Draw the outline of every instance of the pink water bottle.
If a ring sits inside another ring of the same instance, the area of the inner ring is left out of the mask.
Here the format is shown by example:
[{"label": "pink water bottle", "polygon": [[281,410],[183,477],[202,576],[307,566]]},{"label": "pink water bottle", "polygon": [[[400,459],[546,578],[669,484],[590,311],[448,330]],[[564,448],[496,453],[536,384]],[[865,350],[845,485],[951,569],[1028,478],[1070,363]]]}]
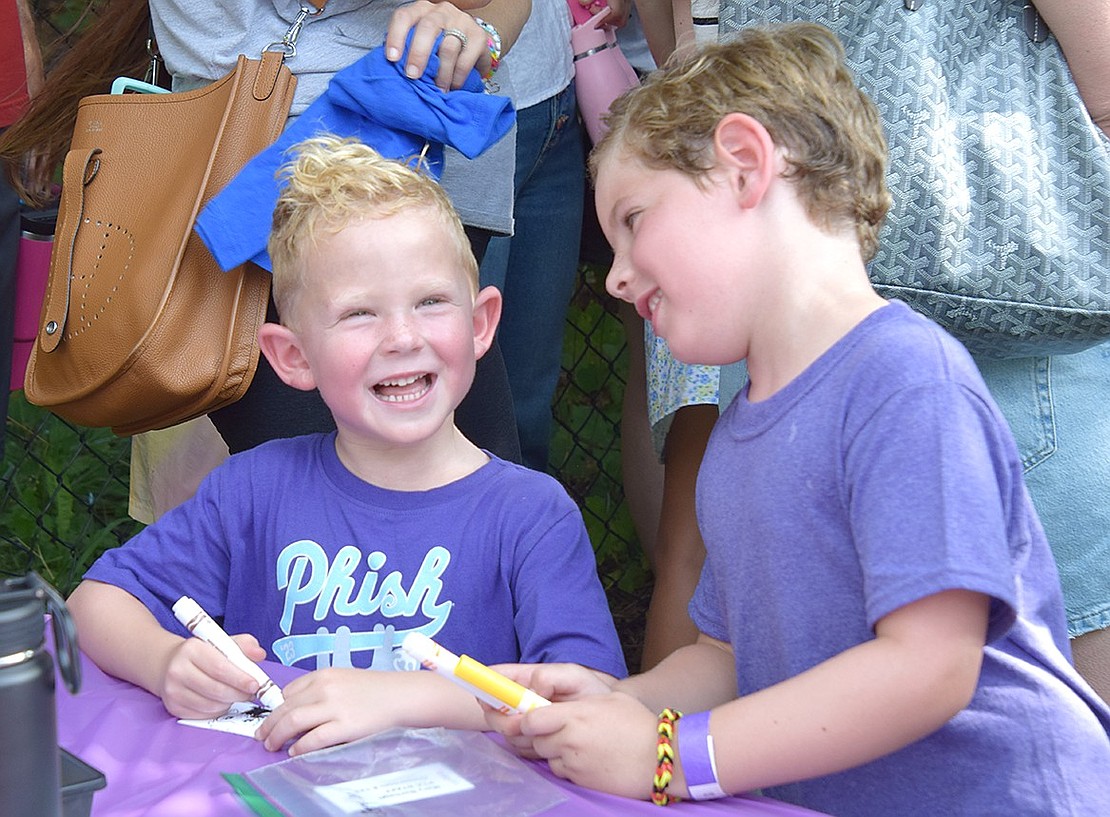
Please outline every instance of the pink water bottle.
[{"label": "pink water bottle", "polygon": [[617,44],[615,27],[603,24],[611,10],[607,5],[595,14],[583,20],[583,12],[589,14],[576,0],[568,0],[576,23],[571,32],[571,42],[574,55],[575,87],[579,109],[591,140],[596,143],[606,130],[602,119],[615,99],[623,93],[639,84],[639,79]]},{"label": "pink water bottle", "polygon": [[47,283],[57,211],[56,209],[35,213],[24,212],[21,217],[22,228],[16,264],[14,325],[10,385],[10,391],[24,388],[24,375],[32,347],[37,337],[43,300]]}]

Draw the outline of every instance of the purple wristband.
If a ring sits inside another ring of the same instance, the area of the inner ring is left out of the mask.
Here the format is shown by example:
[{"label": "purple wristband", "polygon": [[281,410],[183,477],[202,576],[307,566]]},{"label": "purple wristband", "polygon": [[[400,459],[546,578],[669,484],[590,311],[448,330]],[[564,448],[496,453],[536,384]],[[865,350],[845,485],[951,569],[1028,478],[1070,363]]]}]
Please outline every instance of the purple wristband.
[{"label": "purple wristband", "polygon": [[709,733],[709,711],[702,711],[684,716],[677,727],[678,756],[691,800],[715,799],[730,796],[720,787],[716,769],[712,737]]}]

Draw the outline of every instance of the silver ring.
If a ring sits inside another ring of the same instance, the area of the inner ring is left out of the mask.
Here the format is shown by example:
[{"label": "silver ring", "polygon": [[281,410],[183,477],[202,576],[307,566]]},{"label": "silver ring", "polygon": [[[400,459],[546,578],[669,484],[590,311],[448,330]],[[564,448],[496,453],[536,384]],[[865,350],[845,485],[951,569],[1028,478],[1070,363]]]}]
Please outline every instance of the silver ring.
[{"label": "silver ring", "polygon": [[457,38],[460,42],[463,49],[467,48],[468,42],[468,37],[464,32],[456,28],[444,29],[444,37],[449,36]]}]

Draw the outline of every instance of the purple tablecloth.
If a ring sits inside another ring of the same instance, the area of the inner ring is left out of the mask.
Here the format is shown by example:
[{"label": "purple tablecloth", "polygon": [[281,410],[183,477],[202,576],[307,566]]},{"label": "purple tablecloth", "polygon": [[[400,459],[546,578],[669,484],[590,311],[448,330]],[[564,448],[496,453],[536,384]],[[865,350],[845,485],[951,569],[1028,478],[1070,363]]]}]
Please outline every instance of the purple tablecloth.
[{"label": "purple tablecloth", "polygon": [[[244,772],[285,759],[286,755],[267,752],[261,744],[249,738],[181,725],[165,711],[160,700],[142,689],[104,674],[90,661],[82,657],[82,690],[72,696],[59,683],[57,697],[59,744],[106,775],[107,786],[93,795],[92,816],[99,817],[245,817],[251,813],[232,791],[221,772]],[[659,809],[646,801],[633,801],[580,788],[552,776],[545,763],[534,763],[536,769],[563,789],[568,799],[545,813],[545,817],[592,817],[596,815],[660,815]],[[667,815],[742,815],[746,817],[814,817],[815,812],[760,798],[746,797],[699,803],[680,803],[667,808]],[[265,669],[282,685],[300,672],[269,662]]]}]

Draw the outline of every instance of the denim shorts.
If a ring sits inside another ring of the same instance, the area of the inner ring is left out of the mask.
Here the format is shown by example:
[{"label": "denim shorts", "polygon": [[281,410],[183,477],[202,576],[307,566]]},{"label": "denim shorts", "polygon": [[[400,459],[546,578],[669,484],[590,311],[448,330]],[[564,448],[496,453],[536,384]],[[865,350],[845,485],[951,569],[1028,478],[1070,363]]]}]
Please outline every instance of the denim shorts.
[{"label": "denim shorts", "polygon": [[1071,638],[1110,626],[1110,342],[1081,353],[1051,357],[1004,360],[975,358],[989,389],[1011,426],[1023,460],[1026,482],[1058,564]]}]

